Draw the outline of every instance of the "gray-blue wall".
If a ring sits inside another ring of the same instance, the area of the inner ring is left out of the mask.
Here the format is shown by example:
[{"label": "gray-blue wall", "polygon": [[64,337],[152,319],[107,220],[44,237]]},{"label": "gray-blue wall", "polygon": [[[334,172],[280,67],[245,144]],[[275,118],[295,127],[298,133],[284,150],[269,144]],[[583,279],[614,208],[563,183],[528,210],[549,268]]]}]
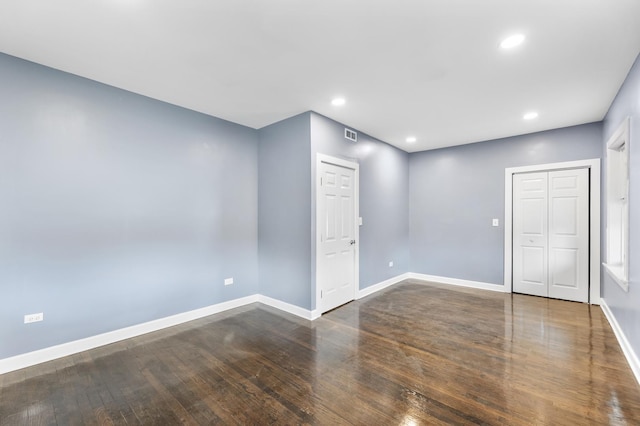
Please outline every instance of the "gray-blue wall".
[{"label": "gray-blue wall", "polygon": [[311,300],[311,250],[310,233],[311,225],[310,138],[310,113],[304,113],[271,125],[259,130],[259,198],[259,253],[260,293],[264,295],[307,309],[312,309]]},{"label": "gray-blue wall", "polygon": [[[0,359],[245,296],[258,293],[257,260],[257,131],[110,87],[2,54],[0,58]],[[45,322],[23,325],[23,314],[43,312]],[[225,287],[223,279],[234,276],[235,284]]]},{"label": "gray-blue wall", "polygon": [[[320,153],[352,161],[359,164],[360,176],[360,215],[363,219],[363,224],[360,228],[359,248],[360,252],[360,290],[403,273],[409,272],[409,227],[408,216],[409,194],[409,154],[386,143],[359,132],[357,144],[344,138],[344,125],[316,113],[311,113],[311,169],[312,182],[315,182],[316,154]],[[312,190],[312,210],[314,217],[312,224],[312,258],[315,259],[315,185]],[[313,303],[315,306],[315,262],[313,262]],[[390,269],[388,261],[394,261],[394,266]]]},{"label": "gray-blue wall", "polygon": [[[602,158],[602,127],[600,123],[584,125],[478,143],[411,154],[409,163],[410,171],[410,268],[411,272],[503,285],[504,231],[504,168],[529,165],[596,158]],[[492,227],[492,218],[499,218],[500,227]]]},{"label": "gray-blue wall", "polygon": [[[360,164],[360,214],[364,222],[360,229],[360,289],[364,288],[408,271],[408,153],[361,133],[356,144],[344,139],[344,125],[313,112],[308,112],[260,129],[259,158],[259,237],[260,293],[310,310],[315,309],[315,178],[316,154],[320,153],[356,162]],[[394,262],[394,268],[387,267],[389,260]]]},{"label": "gray-blue wall", "polygon": [[[624,292],[603,270],[603,297],[608,305],[636,354],[640,356],[640,55],[636,61],[611,106],[604,120],[603,142],[601,146],[602,151],[606,151],[606,143],[625,118],[631,116],[631,122],[629,152],[630,179],[629,212],[629,292]],[[606,224],[606,207],[603,211],[603,224]],[[603,249],[603,261],[606,253]],[[602,188],[607,188],[605,183]]]},{"label": "gray-blue wall", "polygon": [[[344,125],[310,111],[258,131],[0,54],[0,359],[253,294],[259,293],[308,309],[315,309],[315,168],[317,152],[360,163],[360,274],[361,289],[408,271],[499,284],[503,281],[504,168],[508,167],[602,157],[603,144],[625,116],[632,115],[632,138],[640,129],[640,66],[637,61],[602,125],[598,123],[450,148],[409,154],[360,132],[357,144],[344,139]],[[640,238],[637,187],[640,181],[640,155],[636,155],[631,142],[631,285],[627,294],[604,276],[604,296],[636,351],[640,354],[640,297],[637,291]],[[22,315],[44,311],[45,322],[24,325]],[[500,218],[500,228],[491,227],[491,218]],[[223,286],[226,277],[234,277],[234,285]]]}]

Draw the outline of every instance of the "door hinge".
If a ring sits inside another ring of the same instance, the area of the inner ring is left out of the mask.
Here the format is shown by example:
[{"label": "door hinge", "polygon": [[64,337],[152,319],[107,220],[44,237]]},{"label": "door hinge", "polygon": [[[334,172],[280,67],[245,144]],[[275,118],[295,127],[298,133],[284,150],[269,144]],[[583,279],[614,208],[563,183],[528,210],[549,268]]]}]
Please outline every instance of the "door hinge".
[{"label": "door hinge", "polygon": [[321,289],[321,300],[323,297],[323,292]]},{"label": "door hinge", "polygon": [[320,186],[323,186],[323,179],[321,176],[320,182]]}]

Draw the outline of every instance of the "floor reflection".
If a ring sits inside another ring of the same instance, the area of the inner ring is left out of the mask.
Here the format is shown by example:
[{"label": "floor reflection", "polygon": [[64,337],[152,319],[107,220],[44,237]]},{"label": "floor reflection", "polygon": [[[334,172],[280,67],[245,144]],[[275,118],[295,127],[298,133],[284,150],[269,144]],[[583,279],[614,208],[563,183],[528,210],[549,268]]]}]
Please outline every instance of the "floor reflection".
[{"label": "floor reflection", "polygon": [[422,283],[406,282],[364,299],[347,304],[311,322],[256,304],[20,371],[0,376],[0,425],[45,424],[363,424],[372,425],[475,424],[640,424],[640,389],[600,308],[578,303]]}]

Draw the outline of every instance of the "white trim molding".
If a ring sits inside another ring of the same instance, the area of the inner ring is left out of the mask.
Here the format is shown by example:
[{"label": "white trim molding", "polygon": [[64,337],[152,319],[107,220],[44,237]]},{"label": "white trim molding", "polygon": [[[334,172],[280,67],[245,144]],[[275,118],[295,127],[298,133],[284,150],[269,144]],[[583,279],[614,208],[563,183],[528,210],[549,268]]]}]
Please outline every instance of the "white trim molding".
[{"label": "white trim molding", "polygon": [[626,117],[611,137],[606,144],[606,175],[604,179],[606,183],[606,197],[604,201],[606,214],[605,235],[605,259],[603,266],[607,273],[625,292],[629,292],[629,185],[630,117]]},{"label": "white trim molding", "polygon": [[159,319],[97,335],[7,358],[0,360],[0,374],[21,369],[81,352],[167,328],[228,310],[260,301],[258,294],[249,296],[225,302]]},{"label": "white trim molding", "polygon": [[[0,359],[0,374],[6,373],[78,353],[127,339],[135,337],[243,306],[253,303],[260,303],[310,321],[320,318],[321,314],[318,309],[310,310],[260,294],[256,294],[148,322],[54,346],[4,359]],[[510,292],[502,285],[409,272],[388,279],[357,291],[357,299],[361,299],[392,286],[407,280],[414,280],[500,292]],[[603,310],[610,323],[637,378],[640,377],[640,366],[636,357],[607,307],[603,306]]]},{"label": "white trim molding", "polygon": [[388,279],[376,284],[367,287],[359,290],[356,296],[356,300],[358,300],[396,284],[401,282],[410,278],[410,273],[405,273]]},{"label": "white trim molding", "polygon": [[606,303],[605,299],[600,299],[600,306],[604,314],[612,328],[615,335],[637,381],[640,385],[640,361],[621,328],[615,317]]},{"label": "white trim molding", "polygon": [[315,310],[311,311],[264,295],[253,295],[225,302],[159,319],[66,343],[3,359],[0,359],[0,374],[6,373],[46,362],[113,343],[170,327],[253,303],[261,303],[307,320],[314,320],[320,317],[319,311]]},{"label": "white trim molding", "polygon": [[283,301],[266,296],[262,295],[258,295],[258,302],[299,317],[308,320],[312,320],[316,319],[321,315],[318,315],[316,310],[312,311]]},{"label": "white trim molding", "polygon": [[620,265],[614,265],[603,262],[602,265],[604,269],[607,273],[609,277],[617,283],[623,291],[628,292],[629,281],[625,277],[624,266]]},{"label": "white trim molding", "polygon": [[590,257],[589,262],[589,282],[590,286],[589,293],[589,304],[600,304],[600,291],[601,286],[600,277],[601,260],[600,253],[600,198],[601,194],[600,167],[600,159],[589,159],[568,162],[552,163],[528,166],[506,168],[505,172],[504,237],[504,284],[505,292],[512,292],[512,232],[513,220],[512,215],[513,193],[513,174],[520,173],[583,168],[589,168],[590,200],[589,213],[590,217],[589,244]]},{"label": "white trim molding", "polygon": [[460,279],[423,274],[415,273],[409,273],[409,279],[412,279],[437,283],[458,286],[467,287],[498,292],[508,292],[503,285]]}]

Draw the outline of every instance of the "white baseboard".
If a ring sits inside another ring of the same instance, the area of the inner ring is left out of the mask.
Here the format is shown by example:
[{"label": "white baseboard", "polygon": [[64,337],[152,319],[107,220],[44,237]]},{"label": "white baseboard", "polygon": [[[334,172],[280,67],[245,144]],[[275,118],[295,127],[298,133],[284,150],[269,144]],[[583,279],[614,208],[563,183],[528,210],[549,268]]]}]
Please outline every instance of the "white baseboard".
[{"label": "white baseboard", "polygon": [[58,345],[0,360],[0,374],[2,374],[60,358],[141,335],[173,326],[259,301],[258,294],[241,298],[182,313],[167,317],[97,335]]},{"label": "white baseboard", "polygon": [[[152,332],[249,304],[259,302],[272,307],[308,320],[314,320],[320,317],[319,309],[309,310],[266,296],[257,294],[233,300],[186,312],[113,331],[58,345],[0,360],[0,374],[6,373],[60,358]],[[495,291],[504,291],[504,287],[499,285],[476,282],[414,273],[404,273],[358,291],[355,299],[360,299],[407,279],[414,279],[476,288]],[[636,357],[636,364],[635,375],[639,370]]]},{"label": "white baseboard", "polygon": [[612,312],[606,303],[605,299],[601,298],[600,303],[601,308],[613,330],[616,337],[638,383],[640,383],[640,362],[637,355],[631,346],[620,326]]},{"label": "white baseboard", "polygon": [[500,285],[496,284],[473,281],[446,277],[415,273],[409,273],[409,278],[419,280],[451,285],[474,288],[499,292],[506,292],[504,285]]},{"label": "white baseboard", "polygon": [[319,317],[316,310],[312,311],[300,307],[295,305],[290,304],[286,302],[266,296],[262,295],[258,295],[258,302],[262,303],[280,310],[305,319],[310,320],[315,319]]},{"label": "white baseboard", "polygon": [[359,290],[357,293],[356,298],[357,300],[365,297],[374,293],[382,290],[390,286],[398,283],[404,280],[409,278],[410,273],[404,273],[381,282]]}]

